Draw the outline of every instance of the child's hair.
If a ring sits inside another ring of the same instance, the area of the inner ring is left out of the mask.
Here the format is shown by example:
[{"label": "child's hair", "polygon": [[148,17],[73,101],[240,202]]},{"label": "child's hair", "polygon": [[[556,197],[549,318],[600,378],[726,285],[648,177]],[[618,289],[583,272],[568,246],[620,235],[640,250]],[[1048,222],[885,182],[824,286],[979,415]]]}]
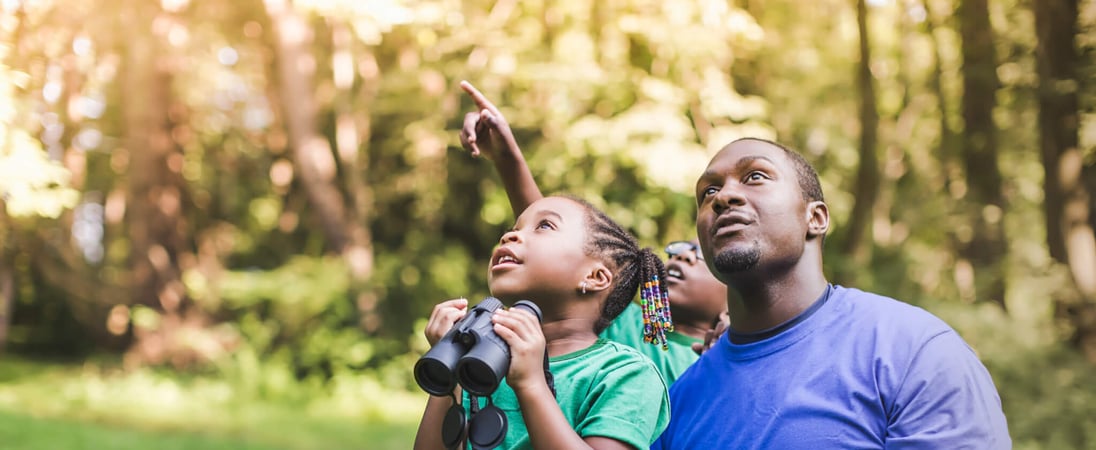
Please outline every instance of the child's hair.
[{"label": "child's hair", "polygon": [[644,338],[648,342],[666,346],[665,334],[673,329],[669,308],[668,295],[660,283],[666,278],[664,265],[659,257],[648,248],[640,248],[635,238],[603,212],[585,200],[567,195],[566,197],[583,206],[586,218],[588,235],[584,248],[588,255],[603,258],[611,267],[615,281],[602,307],[600,316],[595,323],[595,332],[600,333],[625,309],[639,289],[644,322]]}]

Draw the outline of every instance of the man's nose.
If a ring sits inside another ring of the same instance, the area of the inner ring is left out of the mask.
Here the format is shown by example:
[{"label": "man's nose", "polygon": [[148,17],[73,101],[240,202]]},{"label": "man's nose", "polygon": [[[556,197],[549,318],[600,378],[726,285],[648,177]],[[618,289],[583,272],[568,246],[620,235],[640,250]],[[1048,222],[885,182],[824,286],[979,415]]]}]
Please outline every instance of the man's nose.
[{"label": "man's nose", "polygon": [[732,206],[737,206],[745,204],[745,198],[741,190],[732,183],[729,183],[722,187],[715,195],[713,207],[717,213],[725,210]]}]

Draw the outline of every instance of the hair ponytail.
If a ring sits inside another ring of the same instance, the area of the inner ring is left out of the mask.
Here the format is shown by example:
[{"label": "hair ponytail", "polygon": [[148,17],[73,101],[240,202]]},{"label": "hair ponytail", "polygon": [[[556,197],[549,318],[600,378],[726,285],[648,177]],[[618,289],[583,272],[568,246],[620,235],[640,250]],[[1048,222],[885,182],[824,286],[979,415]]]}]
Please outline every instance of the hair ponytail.
[{"label": "hair ponytail", "polygon": [[660,258],[648,248],[640,248],[635,238],[604,213],[584,200],[573,197],[567,197],[586,208],[588,236],[586,246],[588,254],[600,257],[610,263],[616,281],[610,291],[602,307],[601,315],[595,324],[595,332],[600,333],[625,309],[639,291],[642,310],[644,341],[667,348],[666,333],[673,331],[672,319],[670,314],[668,294],[661,283],[665,280],[665,268]]},{"label": "hair ponytail", "polygon": [[669,305],[668,293],[663,287],[662,282],[665,278],[665,268],[660,259],[648,248],[643,248],[639,254],[641,263],[639,270],[642,280],[646,280],[640,288],[640,305],[642,309],[644,341],[648,343],[659,345],[664,349],[668,348],[666,333],[673,331],[673,325]]}]

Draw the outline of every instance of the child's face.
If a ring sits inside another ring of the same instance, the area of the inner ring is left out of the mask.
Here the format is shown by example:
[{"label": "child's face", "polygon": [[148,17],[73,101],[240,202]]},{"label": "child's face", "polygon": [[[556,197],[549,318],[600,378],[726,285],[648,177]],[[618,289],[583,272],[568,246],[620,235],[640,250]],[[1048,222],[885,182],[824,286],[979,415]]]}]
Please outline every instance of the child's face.
[{"label": "child's face", "polygon": [[518,300],[527,299],[536,302],[542,299],[555,299],[562,295],[572,295],[577,292],[587,269],[596,261],[583,251],[587,233],[584,207],[570,199],[558,197],[547,197],[533,203],[519,216],[513,229],[503,235],[492,256],[489,266],[488,282],[493,295],[510,304]]},{"label": "child's face", "polygon": [[727,287],[711,273],[700,254],[698,243],[694,239],[692,249],[686,249],[679,244],[672,254],[668,253],[666,264],[667,278],[666,283],[675,322],[685,320],[706,323],[713,322],[720,312],[726,310],[726,299]]}]

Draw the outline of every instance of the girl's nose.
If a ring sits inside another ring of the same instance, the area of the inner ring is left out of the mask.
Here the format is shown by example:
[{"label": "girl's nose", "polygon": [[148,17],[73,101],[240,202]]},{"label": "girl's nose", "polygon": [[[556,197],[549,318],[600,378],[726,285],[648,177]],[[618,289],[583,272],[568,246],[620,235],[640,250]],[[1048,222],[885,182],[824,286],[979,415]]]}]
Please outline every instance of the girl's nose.
[{"label": "girl's nose", "polygon": [[691,265],[696,262],[696,257],[695,252],[691,250],[687,250],[678,253],[670,257],[671,260],[675,260],[685,262]]},{"label": "girl's nose", "polygon": [[510,230],[502,235],[500,239],[499,243],[502,244],[509,242],[516,242],[520,241],[519,233],[515,230]]}]

